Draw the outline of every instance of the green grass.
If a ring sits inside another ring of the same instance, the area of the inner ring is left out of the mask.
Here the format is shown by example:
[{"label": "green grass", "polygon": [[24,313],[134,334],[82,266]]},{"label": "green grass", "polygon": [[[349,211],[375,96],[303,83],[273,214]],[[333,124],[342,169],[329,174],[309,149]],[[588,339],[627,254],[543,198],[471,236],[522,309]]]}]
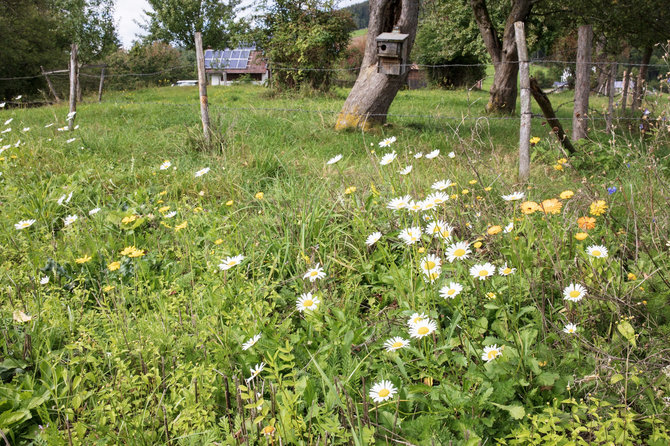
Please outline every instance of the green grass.
[{"label": "green grass", "polygon": [[360,29],[353,31],[352,30],[351,36],[352,38],[366,35],[368,30],[367,28],[362,28],[364,29]]},{"label": "green grass", "polygon": [[[335,118],[348,92],[340,89],[327,96],[273,95],[258,86],[209,88],[214,137],[208,150],[202,140],[196,89],[171,87],[107,93],[103,102],[79,104],[75,133],[57,132],[67,112],[64,106],[0,111],[0,122],[14,118],[0,145],[23,142],[0,153],[0,330],[0,427],[12,444],[268,444],[260,429],[275,426],[274,444],[323,444],[362,444],[405,441],[414,444],[491,444],[498,438],[518,445],[572,440],[576,444],[667,444],[667,377],[660,372],[667,364],[669,277],[668,144],[663,132],[638,133],[621,122],[614,137],[602,133],[603,122],[595,120],[590,140],[577,145],[580,153],[556,168],[562,153],[546,125],[535,118],[532,134],[541,138],[533,153],[530,185],[516,184],[519,120],[481,117],[488,93],[428,90],[401,91],[392,105],[388,124],[368,133],[334,131]],[[398,236],[403,227],[427,225],[418,215],[386,209],[389,199],[406,194],[423,200],[435,181],[449,178],[458,184],[447,189],[452,199],[427,214],[454,225],[453,240],[469,242],[471,258],[450,263],[444,257],[449,243],[425,236],[417,245],[405,246]],[[413,312],[425,312],[438,326],[436,333],[389,354],[382,345],[391,336],[409,337],[406,321]],[[521,214],[518,204],[500,198],[518,189],[538,204],[568,189],[576,195],[564,200],[559,214]],[[608,208],[584,242],[576,241],[577,218],[589,215],[589,204],[604,199]],[[487,262],[516,268],[515,275],[477,280],[469,276],[469,266]],[[399,391],[391,400],[376,405],[367,395],[373,383],[390,378]],[[442,273],[434,284],[425,283],[419,265],[428,252],[442,258]],[[310,291],[322,301],[316,312],[297,313],[296,298]],[[562,289],[573,282],[585,285],[589,294],[579,303],[567,303]],[[465,286],[458,298],[444,300],[437,291],[453,280]],[[480,359],[484,346],[504,345],[503,355],[488,363]],[[592,243],[608,247],[608,259],[592,259],[584,251]],[[244,254],[244,262],[224,272],[217,267],[225,257]],[[319,262],[327,276],[313,284],[302,276]],[[399,157],[390,166],[380,166],[379,157],[394,149]],[[247,387],[250,369],[263,361],[268,365]],[[490,226],[504,226],[513,221],[513,232],[489,235]],[[365,246],[366,237],[376,230],[384,235],[373,247]],[[257,333],[263,334],[255,346],[244,352],[241,344]],[[568,321],[580,327],[575,337],[561,332]],[[14,223],[35,218],[33,226],[16,231]],[[557,104],[571,101],[569,92],[551,96]],[[131,245],[142,252],[136,258],[120,254]],[[396,136],[392,148],[379,148],[379,141]],[[344,159],[329,167],[325,161],[340,153]],[[571,107],[562,106],[558,116],[570,119]],[[413,157],[440,149],[436,159]],[[593,97],[592,109],[602,109],[605,100]],[[414,167],[408,176],[396,173],[407,164]],[[59,206],[58,199],[72,192],[72,200]],[[78,220],[65,228],[67,215],[78,215]],[[212,170],[198,178],[193,174],[206,166]],[[19,309],[33,320],[20,323]]]}]

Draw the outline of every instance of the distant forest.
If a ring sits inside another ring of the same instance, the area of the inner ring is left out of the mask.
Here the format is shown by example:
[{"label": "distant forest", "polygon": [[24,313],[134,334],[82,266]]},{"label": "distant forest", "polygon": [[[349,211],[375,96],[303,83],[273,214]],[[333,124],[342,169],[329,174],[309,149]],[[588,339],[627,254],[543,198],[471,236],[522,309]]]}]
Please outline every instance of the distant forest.
[{"label": "distant forest", "polygon": [[369,1],[359,3],[343,8],[343,9],[351,12],[354,21],[356,25],[356,29],[363,29],[368,27],[369,17]]}]

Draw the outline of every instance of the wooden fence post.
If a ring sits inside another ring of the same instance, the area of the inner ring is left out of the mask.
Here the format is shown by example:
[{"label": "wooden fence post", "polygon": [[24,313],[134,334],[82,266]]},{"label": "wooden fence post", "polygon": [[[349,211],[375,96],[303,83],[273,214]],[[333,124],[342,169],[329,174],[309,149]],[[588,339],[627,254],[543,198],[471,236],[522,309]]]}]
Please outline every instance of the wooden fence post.
[{"label": "wooden fence post", "polygon": [[57,94],[53,85],[47,73],[44,69],[43,66],[40,66],[41,71],[44,76],[46,80],[51,93],[57,103],[60,103],[60,99]]},{"label": "wooden fence post", "polygon": [[103,89],[104,81],[105,69],[104,65],[101,70],[100,80],[99,87],[98,98],[98,102],[101,102]]},{"label": "wooden fence post", "polygon": [[592,25],[581,25],[578,30],[578,42],[576,70],[576,77],[574,99],[572,141],[576,141],[588,136],[588,109],[590,88],[591,60],[591,51],[593,35]]},{"label": "wooden fence post", "polygon": [[198,73],[199,95],[200,100],[201,116],[205,141],[208,143],[210,142],[210,123],[208,109],[208,101],[206,84],[207,84],[205,69],[204,56],[202,42],[201,32],[195,32],[195,41]]},{"label": "wooden fence post", "polygon": [[76,43],[73,43],[71,47],[70,64],[70,74],[69,78],[70,82],[69,101],[69,111],[68,130],[71,131],[74,129],[74,125],[76,109],[77,93],[77,84],[78,72],[77,53],[78,47]]},{"label": "wooden fence post", "polygon": [[608,111],[606,121],[607,126],[605,130],[609,133],[611,133],[613,129],[613,123],[612,125],[613,118],[614,106],[614,86],[616,78],[617,67],[617,63],[615,62],[611,64],[610,68],[608,86]]},{"label": "wooden fence post", "polygon": [[519,62],[520,82],[521,113],[520,118],[519,157],[519,171],[518,178],[520,182],[525,182],[529,180],[530,160],[530,145],[531,123],[530,80],[529,65],[525,34],[524,21],[518,21],[514,23],[515,31],[515,37]]}]

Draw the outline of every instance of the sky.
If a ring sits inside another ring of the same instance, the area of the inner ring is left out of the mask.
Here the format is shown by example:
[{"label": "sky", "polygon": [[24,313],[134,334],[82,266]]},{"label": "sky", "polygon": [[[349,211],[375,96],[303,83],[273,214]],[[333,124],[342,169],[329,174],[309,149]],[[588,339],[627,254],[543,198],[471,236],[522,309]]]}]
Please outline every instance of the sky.
[{"label": "sky", "polygon": [[[145,0],[116,0],[115,18],[118,28],[119,37],[124,48],[129,48],[134,40],[137,40],[137,34],[142,34],[142,30],[136,22],[144,23],[145,18],[144,10],[150,9],[148,2]],[[341,0],[339,5],[344,6],[359,3],[364,0]],[[253,3],[253,0],[243,0],[242,5]]]}]

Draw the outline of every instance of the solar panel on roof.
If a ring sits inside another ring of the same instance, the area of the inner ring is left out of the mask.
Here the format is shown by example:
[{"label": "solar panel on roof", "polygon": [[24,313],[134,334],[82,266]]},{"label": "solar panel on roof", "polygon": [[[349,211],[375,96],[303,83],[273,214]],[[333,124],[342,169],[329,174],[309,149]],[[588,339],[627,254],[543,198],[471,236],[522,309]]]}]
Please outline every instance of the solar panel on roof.
[{"label": "solar panel on roof", "polygon": [[205,50],[205,67],[213,69],[245,69],[248,67],[249,57],[251,53],[255,48],[254,46],[242,46],[233,50],[229,49],[213,51],[215,50]]}]

